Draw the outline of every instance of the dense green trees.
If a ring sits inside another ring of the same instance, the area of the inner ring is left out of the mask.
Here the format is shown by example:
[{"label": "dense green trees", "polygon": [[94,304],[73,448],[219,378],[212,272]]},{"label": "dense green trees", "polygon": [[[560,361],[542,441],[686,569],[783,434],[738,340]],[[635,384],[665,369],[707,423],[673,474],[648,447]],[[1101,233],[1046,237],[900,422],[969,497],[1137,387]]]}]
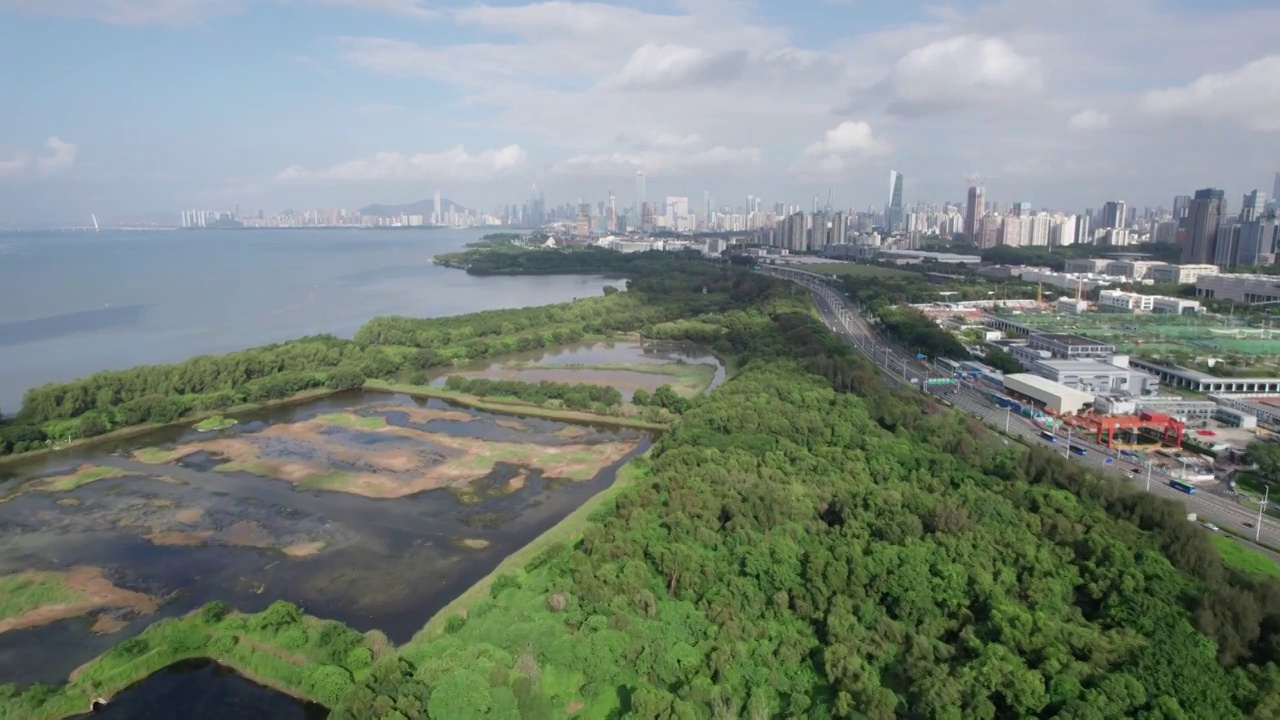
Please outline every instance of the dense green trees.
[{"label": "dense green trees", "polygon": [[[351,698],[385,697],[408,717],[446,717],[464,704],[489,709],[469,717],[555,717],[574,707],[593,717],[654,718],[1220,718],[1269,717],[1280,702],[1280,585],[1232,574],[1179,506],[1085,471],[1048,451],[1011,449],[992,442],[974,421],[887,386],[809,317],[775,297],[769,313],[745,310],[697,320],[722,326],[721,350],[737,349],[743,372],[686,412],[655,449],[648,480],[623,493],[576,546],[551,549],[520,574],[495,584],[491,599],[449,623],[446,635],[412,642],[379,687],[361,686]],[[399,718],[363,701],[346,704],[336,718]]]},{"label": "dense green trees", "polygon": [[539,404],[557,400],[566,408],[585,410],[604,409],[620,405],[622,401],[621,393],[613,387],[582,383],[576,384],[545,381],[535,383],[512,380],[496,380],[481,378],[467,378],[457,375],[446,378],[445,388],[452,391],[483,397],[506,397]]},{"label": "dense green trees", "polygon": [[[709,282],[722,302],[691,318],[661,324],[672,334],[714,331],[716,349],[741,369],[732,380],[690,406],[639,465],[641,477],[595,516],[578,543],[551,547],[520,572],[496,579],[487,598],[446,622],[443,634],[419,637],[395,654],[376,658],[373,647],[342,647],[347,664],[317,658],[295,682],[307,692],[334,698],[346,676],[314,666],[340,667],[352,678],[333,720],[590,717],[633,718],[1041,718],[1236,719],[1276,717],[1280,702],[1280,584],[1231,572],[1181,506],[1085,470],[1046,450],[1003,446],[972,419],[937,406],[926,396],[890,387],[808,314],[791,289],[758,278],[729,276]],[[319,633],[279,607],[248,626],[277,642],[317,647]],[[686,278],[636,276],[633,286],[682,288],[693,303]]]},{"label": "dense green trees", "polygon": [[930,318],[919,311],[911,308],[882,308],[876,315],[877,321],[886,334],[895,339],[908,350],[931,357],[943,357],[961,360],[970,358],[970,354],[961,342],[950,332],[942,328]]}]

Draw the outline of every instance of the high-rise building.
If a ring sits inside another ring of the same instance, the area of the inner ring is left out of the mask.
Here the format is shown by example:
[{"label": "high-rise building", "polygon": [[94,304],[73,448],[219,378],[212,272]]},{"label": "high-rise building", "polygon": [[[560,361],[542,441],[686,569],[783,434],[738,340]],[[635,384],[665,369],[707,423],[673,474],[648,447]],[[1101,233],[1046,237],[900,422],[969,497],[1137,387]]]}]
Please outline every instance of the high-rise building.
[{"label": "high-rise building", "polygon": [[608,205],[606,221],[606,230],[609,232],[614,232],[618,230],[617,221],[617,217],[616,198],[613,192],[609,190],[608,197]]},{"label": "high-rise building", "polygon": [[445,221],[442,207],[441,192],[437,189],[434,194],[432,224],[435,225],[444,225]]},{"label": "high-rise building", "polygon": [[1216,260],[1217,252],[1218,231],[1223,219],[1225,207],[1224,193],[1221,189],[1208,188],[1197,191],[1188,206],[1187,213],[1182,219],[1179,234],[1182,245],[1182,258],[1184,264],[1212,264]]},{"label": "high-rise building", "polygon": [[979,237],[980,225],[985,214],[985,188],[980,185],[971,185],[968,190],[965,220],[965,235],[969,241],[982,247],[990,247],[982,244]]},{"label": "high-rise building", "polygon": [[1273,207],[1276,203],[1280,203],[1280,172],[1276,172],[1275,175],[1273,185],[1272,201]]},{"label": "high-rise building", "polygon": [[1107,229],[1121,229],[1126,227],[1127,220],[1126,205],[1124,201],[1109,201],[1104,204],[1102,220],[1100,227]]},{"label": "high-rise building", "polygon": [[638,171],[636,175],[636,200],[637,208],[642,210],[644,204],[647,200],[646,179],[643,171]]},{"label": "high-rise building", "polygon": [[893,232],[903,231],[904,225],[903,184],[904,180],[903,175],[895,170],[890,170],[890,194],[886,216],[886,227],[888,231]]},{"label": "high-rise building", "polygon": [[1236,266],[1259,266],[1275,264],[1276,245],[1280,238],[1280,221],[1272,217],[1257,219],[1240,224],[1235,261]]},{"label": "high-rise building", "polygon": [[712,229],[712,199],[709,191],[704,191],[703,204],[704,202],[704,228],[708,230]]},{"label": "high-rise building", "polygon": [[1239,216],[1240,222],[1245,223],[1261,218],[1266,211],[1266,195],[1255,189],[1251,192],[1244,195],[1241,210]]}]

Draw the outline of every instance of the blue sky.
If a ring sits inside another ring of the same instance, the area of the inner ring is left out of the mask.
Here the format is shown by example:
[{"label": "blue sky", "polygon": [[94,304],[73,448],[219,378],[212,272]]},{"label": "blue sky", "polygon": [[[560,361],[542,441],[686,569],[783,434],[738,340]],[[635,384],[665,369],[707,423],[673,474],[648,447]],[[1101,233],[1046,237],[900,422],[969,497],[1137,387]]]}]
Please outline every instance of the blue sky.
[{"label": "blue sky", "polygon": [[1001,201],[1027,200],[1035,206],[1079,210],[1117,197],[1138,205],[1168,205],[1173,195],[1205,186],[1224,187],[1232,196],[1270,183],[1280,164],[1280,52],[1271,36],[1280,23],[1280,5],[1259,0],[1200,3],[1170,0],[1012,0],[952,3],[874,3],[866,1],[635,0],[629,3],[455,3],[407,0],[0,0],[0,60],[9,70],[0,77],[0,223],[73,220],[89,212],[110,217],[191,207],[256,209],[344,207],[427,198],[436,188],[465,205],[481,208],[523,200],[535,180],[553,202],[601,198],[610,188],[628,203],[636,170],[646,171],[651,196],[712,194],[717,205],[739,205],[748,193],[799,205],[832,188],[840,205],[864,207],[883,204],[889,168],[905,173],[907,202],[959,200],[967,173],[986,175],[989,194]]}]

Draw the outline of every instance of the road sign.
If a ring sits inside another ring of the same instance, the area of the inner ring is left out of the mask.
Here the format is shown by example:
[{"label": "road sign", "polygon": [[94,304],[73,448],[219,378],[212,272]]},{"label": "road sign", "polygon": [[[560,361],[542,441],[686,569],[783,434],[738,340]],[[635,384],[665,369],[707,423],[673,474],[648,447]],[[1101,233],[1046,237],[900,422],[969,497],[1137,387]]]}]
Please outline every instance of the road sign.
[{"label": "road sign", "polygon": [[954,385],[958,384],[957,380],[953,378],[932,378],[927,380],[926,384],[930,386],[945,385]]}]

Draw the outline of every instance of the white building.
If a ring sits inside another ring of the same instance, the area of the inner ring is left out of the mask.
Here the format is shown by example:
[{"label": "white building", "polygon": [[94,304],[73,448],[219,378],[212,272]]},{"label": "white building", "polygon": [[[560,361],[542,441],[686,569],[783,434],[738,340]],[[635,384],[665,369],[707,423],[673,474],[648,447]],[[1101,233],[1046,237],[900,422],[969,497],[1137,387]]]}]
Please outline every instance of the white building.
[{"label": "white building", "polygon": [[1253,304],[1280,301],[1280,276],[1252,274],[1207,274],[1199,276],[1195,281],[1197,296]]},{"label": "white building", "polygon": [[1220,269],[1216,265],[1206,264],[1188,264],[1184,265],[1164,264],[1155,264],[1148,269],[1148,277],[1155,282],[1167,283],[1188,284],[1197,282],[1198,278],[1205,275],[1216,275],[1220,273]]},{"label": "white building", "polygon": [[1016,373],[1004,375],[1004,389],[1032,399],[1040,403],[1048,410],[1058,415],[1077,413],[1094,400],[1092,394],[1074,389],[1039,376],[1026,373]]}]

